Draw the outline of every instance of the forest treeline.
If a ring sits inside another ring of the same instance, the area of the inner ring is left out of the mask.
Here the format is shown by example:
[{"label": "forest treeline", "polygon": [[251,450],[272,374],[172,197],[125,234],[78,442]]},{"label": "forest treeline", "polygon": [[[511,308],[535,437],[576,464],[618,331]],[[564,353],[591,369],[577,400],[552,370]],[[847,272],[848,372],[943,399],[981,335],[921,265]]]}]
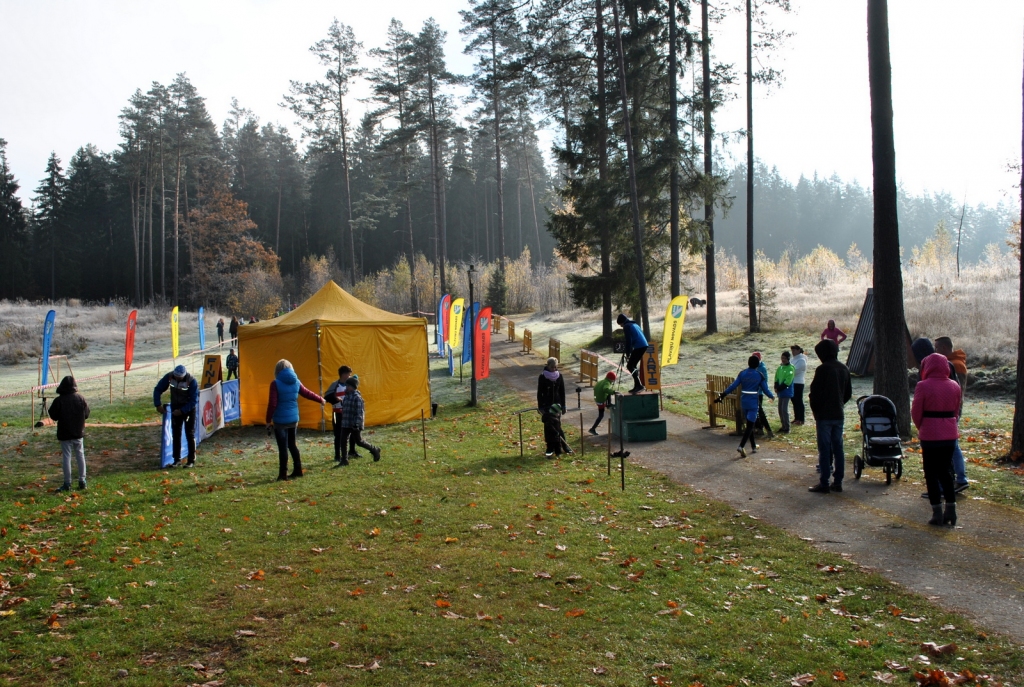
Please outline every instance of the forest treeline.
[{"label": "forest treeline", "polygon": [[[0,141],[0,298],[71,298],[241,307],[302,292],[302,274],[316,256],[331,256],[333,271],[350,287],[403,261],[410,310],[432,310],[437,293],[453,288],[452,265],[473,261],[489,264],[487,299],[501,312],[509,295],[505,265],[529,255],[536,266],[555,265],[572,303],[602,310],[610,334],[612,304],[635,312],[639,302],[638,255],[650,291],[664,292],[682,255],[715,256],[716,248],[741,253],[747,168],[726,169],[721,155],[726,141],[714,128],[714,114],[739,86],[733,65],[715,52],[713,39],[726,10],[708,4],[673,0],[551,0],[528,4],[507,0],[468,0],[460,28],[466,52],[477,59],[472,75],[451,73],[444,52],[446,33],[431,19],[412,32],[392,19],[385,44],[366,50],[349,27],[336,20],[309,50],[323,74],[317,82],[292,82],[281,99],[298,124],[294,130],[268,123],[236,101],[222,124],[213,122],[203,99],[185,74],[131,93],[119,118],[121,144],[110,152],[85,144],[65,163],[52,154],[27,208],[22,205]],[[852,242],[870,249],[871,190],[837,179],[801,178],[795,185],[762,165],[754,167],[756,246],[770,256],[809,252],[820,243],[843,255]],[[961,205],[948,195],[903,195],[900,218],[906,245],[926,241],[940,219],[955,227]],[[965,257],[979,257],[984,243],[1003,240],[1010,210],[978,206],[967,210]],[[554,150],[541,151],[537,133],[541,125],[556,130]],[[368,84],[372,98],[359,104],[350,93],[357,82]],[[769,62],[772,41],[760,42],[758,60]],[[639,232],[634,232],[630,186],[634,184]],[[765,2],[754,21],[766,28],[765,8],[785,2]],[[468,86],[469,103],[456,95]]]}]

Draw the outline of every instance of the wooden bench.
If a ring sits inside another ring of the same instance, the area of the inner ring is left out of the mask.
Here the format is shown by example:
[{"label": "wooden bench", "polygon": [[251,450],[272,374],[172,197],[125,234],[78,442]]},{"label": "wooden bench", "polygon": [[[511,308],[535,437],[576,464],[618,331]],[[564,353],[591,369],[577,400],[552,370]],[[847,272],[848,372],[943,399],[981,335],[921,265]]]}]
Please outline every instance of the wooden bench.
[{"label": "wooden bench", "polygon": [[598,354],[587,350],[581,350],[580,355],[581,360],[580,365],[580,383],[586,381],[591,387],[598,379]]},{"label": "wooden bench", "polygon": [[523,346],[522,353],[532,353],[532,331],[529,329],[524,329],[522,338]]},{"label": "wooden bench", "polygon": [[727,425],[717,423],[719,419],[732,420],[736,425],[735,434],[741,434],[743,427],[743,417],[740,406],[740,390],[738,389],[723,399],[721,403],[715,403],[717,398],[734,380],[730,377],[719,375],[706,374],[706,392],[709,420],[709,426],[704,428],[721,428]]}]

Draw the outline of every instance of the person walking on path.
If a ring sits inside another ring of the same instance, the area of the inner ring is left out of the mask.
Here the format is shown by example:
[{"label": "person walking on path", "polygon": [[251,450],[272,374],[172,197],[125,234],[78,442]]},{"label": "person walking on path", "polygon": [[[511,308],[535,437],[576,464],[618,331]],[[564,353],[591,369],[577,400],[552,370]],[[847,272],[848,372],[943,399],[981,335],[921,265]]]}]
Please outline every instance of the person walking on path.
[{"label": "person walking on path", "polygon": [[717,397],[716,402],[720,403],[725,396],[740,388],[741,392],[740,405],[745,417],[746,423],[745,430],[737,450],[741,458],[746,458],[745,445],[749,439],[751,446],[751,453],[757,453],[757,448],[754,433],[758,418],[759,406],[759,396],[762,392],[774,401],[774,397],[767,385],[767,381],[757,369],[761,361],[757,357],[752,355],[748,360],[748,368],[740,372],[736,379]]},{"label": "person walking on path", "polygon": [[[925,357],[921,363],[921,379],[916,386],[911,409],[912,420],[918,431],[922,453],[923,467],[932,514],[929,525],[956,525],[957,520],[952,458],[955,445],[959,435],[957,426],[962,398],[960,385],[950,377],[950,363],[942,354],[934,353]],[[945,499],[945,511],[941,506]]]},{"label": "person walking on path", "polygon": [[[838,360],[838,345],[832,339],[821,339],[814,349],[821,363],[816,370],[810,386],[809,403],[816,425],[819,466],[819,483],[809,488],[811,492],[827,494],[831,491],[842,492],[842,483],[845,471],[845,462],[843,450],[844,407],[853,394],[849,369]],[[834,467],[834,475],[831,487],[828,483]]]},{"label": "person walking on path", "polygon": [[796,371],[790,360],[790,354],[787,350],[781,353],[781,363],[776,371],[774,381],[774,388],[778,398],[778,410],[781,423],[780,433],[790,433],[790,422],[788,405],[793,396],[793,379]]},{"label": "person walking on path", "polygon": [[238,335],[239,323],[237,317],[232,316],[229,326],[229,334],[232,341],[236,340]]},{"label": "person walking on path", "polygon": [[543,416],[552,404],[556,403],[565,408],[565,391],[564,380],[561,374],[557,369],[558,363],[557,358],[549,357],[544,369],[538,378],[537,395],[537,409]]},{"label": "person walking on path", "polygon": [[[303,476],[300,453],[296,443],[296,432],[299,419],[298,397],[300,396],[324,406],[325,402],[323,398],[302,385],[297,376],[290,361],[282,359],[275,365],[275,379],[270,384],[266,420],[268,432],[273,429],[279,452],[279,471],[278,480],[283,481]],[[289,452],[293,461],[293,473],[287,473]]]},{"label": "person walking on path", "polygon": [[[344,398],[347,390],[346,381],[353,376],[358,382],[358,376],[352,374],[351,368],[345,364],[338,368],[338,379],[329,386],[324,398],[333,405],[332,420],[332,425],[334,436],[335,461],[340,462],[341,458],[342,415]],[[350,433],[348,456],[355,458],[361,457],[356,448],[355,435]]]},{"label": "person walking on path", "polygon": [[224,340],[224,330],[225,324],[223,318],[219,318],[216,327],[218,339],[218,343],[223,346]]},{"label": "person walking on path", "polygon": [[65,376],[57,388],[57,397],[48,408],[48,414],[57,424],[56,434],[61,446],[63,474],[63,484],[55,492],[66,492],[70,490],[72,476],[71,461],[73,455],[76,461],[78,474],[78,490],[85,490],[87,476],[84,449],[84,436],[85,422],[90,414],[90,408],[84,396],[78,392],[76,382],[72,376]]},{"label": "person walking on path", "polygon": [[166,405],[161,402],[162,393],[170,391],[170,407],[171,413],[173,466],[178,466],[181,462],[180,457],[181,449],[180,444],[182,427],[185,431],[188,455],[186,467],[194,466],[196,455],[195,426],[195,415],[199,399],[198,381],[191,376],[183,365],[177,365],[174,369],[163,377],[154,388],[153,400],[156,408],[162,416],[166,414]]},{"label": "person walking on path", "polygon": [[626,367],[633,378],[634,386],[628,393],[634,394],[642,392],[645,388],[640,380],[639,365],[649,344],[639,324],[620,313],[617,318],[617,324],[623,329],[627,348],[627,362]]},{"label": "person walking on path", "polygon": [[837,347],[841,344],[848,338],[846,334],[835,325],[835,321],[830,319],[827,324],[827,328],[821,334],[821,340],[831,340],[836,343]]},{"label": "person walking on path", "polygon": [[590,434],[595,436],[599,434],[597,430],[604,417],[606,407],[609,399],[614,393],[612,384],[616,379],[616,375],[614,371],[609,371],[602,380],[597,383],[594,388],[594,399],[597,405],[598,411],[598,415],[593,425],[589,430]]},{"label": "person walking on path", "polygon": [[[961,405],[958,417],[962,417],[964,395],[966,387],[968,370],[966,364],[966,354],[963,350],[955,349],[951,338],[943,336],[935,339],[934,346],[936,352],[942,354],[951,363],[954,375],[950,377],[959,383],[961,390]],[[966,474],[965,459],[958,440],[953,451],[953,465],[955,476],[955,489],[959,494],[970,486]]]},{"label": "person walking on path", "polygon": [[226,363],[227,375],[225,381],[231,380],[233,375],[234,379],[238,379],[239,360],[233,348],[231,348],[227,357],[226,358]]},{"label": "person walking on path", "polygon": [[[757,419],[755,425],[755,432],[761,435],[766,435],[769,439],[773,438],[773,433],[769,422],[764,412],[763,405],[763,396],[759,391],[758,396],[758,404]],[[759,351],[754,351],[752,355],[758,359],[759,363],[757,369],[767,384],[769,377],[769,373],[767,368],[763,361],[763,354]]]},{"label": "person walking on path", "polygon": [[794,419],[792,424],[798,426],[804,425],[805,421],[805,411],[804,398],[805,378],[807,367],[807,358],[801,346],[794,344],[789,348],[792,354],[791,359],[794,368],[793,391],[793,401]]},{"label": "person walking on path", "polygon": [[565,434],[561,425],[562,405],[555,403],[548,408],[542,418],[546,448],[545,457],[550,458],[563,455],[562,453],[572,454],[573,452],[566,442]]},{"label": "person walking on path", "polygon": [[338,466],[348,465],[347,454],[348,443],[350,439],[354,440],[355,444],[364,448],[372,455],[374,462],[380,461],[381,449],[362,440],[361,434],[365,420],[365,403],[358,389],[359,382],[358,377],[353,375],[346,380],[346,391],[344,396],[341,421],[342,427],[340,440],[341,446],[341,458],[338,462]]}]

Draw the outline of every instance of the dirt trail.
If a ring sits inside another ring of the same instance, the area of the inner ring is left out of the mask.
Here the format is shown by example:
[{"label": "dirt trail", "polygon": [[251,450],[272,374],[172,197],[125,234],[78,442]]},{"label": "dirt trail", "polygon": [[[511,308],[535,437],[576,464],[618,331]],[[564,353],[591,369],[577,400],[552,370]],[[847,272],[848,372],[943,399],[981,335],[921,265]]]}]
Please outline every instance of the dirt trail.
[{"label": "dirt trail", "polygon": [[[984,627],[1016,637],[1024,636],[1024,523],[1014,511],[970,496],[969,490],[958,503],[958,525],[956,529],[928,527],[929,505],[919,497],[924,487],[903,482],[886,485],[880,469],[868,468],[860,481],[852,479],[852,457],[860,442],[859,432],[846,429],[846,476],[843,494],[817,495],[806,490],[817,481],[816,460],[771,442],[763,444],[757,454],[741,460],[735,450],[738,440],[721,430],[702,430],[700,422],[663,412],[668,424],[668,441],[630,445],[630,461],[662,473],[674,481],[690,485],[706,494],[811,542],[819,548],[842,554],[946,608],[969,616]],[[521,344],[494,343],[491,368],[497,377],[532,400],[542,362],[536,355],[520,354]],[[597,417],[589,388],[583,394],[587,426]],[[605,445],[603,436],[595,448],[602,451]],[[572,396],[573,385],[567,383],[567,396]]]}]

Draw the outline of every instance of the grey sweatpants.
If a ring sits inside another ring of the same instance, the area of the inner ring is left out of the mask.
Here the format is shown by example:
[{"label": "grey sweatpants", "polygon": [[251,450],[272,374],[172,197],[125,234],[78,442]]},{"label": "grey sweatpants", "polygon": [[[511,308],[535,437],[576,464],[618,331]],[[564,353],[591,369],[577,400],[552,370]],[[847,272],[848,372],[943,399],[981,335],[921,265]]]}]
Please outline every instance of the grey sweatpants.
[{"label": "grey sweatpants", "polygon": [[64,485],[70,485],[72,477],[71,462],[73,454],[77,464],[77,468],[80,482],[86,481],[86,467],[83,443],[82,438],[70,440],[61,440]]}]

